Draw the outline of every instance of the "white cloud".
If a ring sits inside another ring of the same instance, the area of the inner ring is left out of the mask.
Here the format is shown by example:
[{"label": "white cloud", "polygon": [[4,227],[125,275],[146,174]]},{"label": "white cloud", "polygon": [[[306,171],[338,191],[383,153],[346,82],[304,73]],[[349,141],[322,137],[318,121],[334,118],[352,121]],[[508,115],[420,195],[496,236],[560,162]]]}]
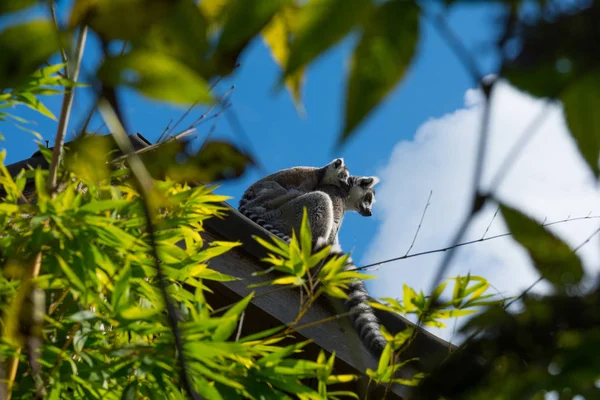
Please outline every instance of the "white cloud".
[{"label": "white cloud", "polygon": [[[382,222],[362,261],[366,264],[403,255],[410,246],[430,191],[433,190],[433,197],[412,253],[448,246],[466,213],[472,184],[476,148],[482,112],[482,95],[477,89],[465,92],[465,107],[447,115],[427,121],[420,126],[413,140],[399,142],[395,147],[386,166],[378,174],[382,180],[377,189],[377,202],[374,215]],[[600,214],[600,193],[595,189],[593,177],[578,154],[575,144],[568,132],[560,105],[551,105],[537,133],[523,151],[497,192],[501,200],[522,210],[539,221],[549,221]],[[458,252],[446,276],[470,273],[484,276],[505,296],[515,295],[531,284],[538,276],[527,255],[509,236],[463,247]],[[487,156],[484,171],[484,184],[488,185],[513,145],[546,103],[523,93],[501,81],[494,90]],[[403,282],[417,289],[428,290],[443,254],[438,253],[385,264],[375,273],[379,278],[369,283],[372,294],[379,297],[401,297]],[[584,220],[555,225],[549,228],[566,241],[572,248],[582,243],[600,225],[600,220]],[[472,240],[481,238],[496,209],[495,205],[489,204],[472,224],[464,240]],[[578,252],[584,261],[587,274],[598,273],[600,254],[597,237]],[[490,227],[487,237],[508,231],[500,214]],[[533,291],[547,291],[549,286],[543,281]],[[449,340],[451,333],[448,329],[436,333]]]}]

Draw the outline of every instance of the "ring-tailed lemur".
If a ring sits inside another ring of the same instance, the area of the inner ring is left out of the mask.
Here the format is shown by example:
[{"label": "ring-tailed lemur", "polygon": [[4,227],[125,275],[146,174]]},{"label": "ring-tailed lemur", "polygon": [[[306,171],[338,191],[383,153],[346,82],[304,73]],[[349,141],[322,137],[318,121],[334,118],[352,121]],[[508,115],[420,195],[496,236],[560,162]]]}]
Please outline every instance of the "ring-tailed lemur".
[{"label": "ring-tailed lemur", "polygon": [[[323,245],[332,245],[332,255],[341,253],[338,236],[345,211],[357,211],[363,216],[371,216],[375,197],[374,187],[380,180],[376,177],[357,177],[353,176],[348,179],[348,186],[344,188],[332,185],[321,185],[317,190],[300,196],[286,203],[276,210],[269,211],[265,216],[270,220],[268,224],[259,213],[252,213],[245,215],[280,238],[289,242],[292,229],[298,231],[301,223],[304,207],[308,212],[309,223],[317,249]],[[371,353],[378,359],[387,343],[380,330],[380,325],[372,307],[367,304],[369,296],[362,281],[355,281],[349,284],[347,293],[349,298],[345,303],[346,308],[351,314],[351,320],[362,341]],[[355,267],[350,257],[344,269],[351,269]]]},{"label": "ring-tailed lemur", "polygon": [[259,180],[246,189],[239,203],[238,209],[241,213],[246,214],[256,207],[260,207],[256,211],[264,214],[301,195],[315,190],[318,186],[329,184],[337,186],[347,187],[347,181],[349,177],[348,169],[344,163],[343,158],[337,158],[323,167],[311,167],[299,166],[278,171]]}]

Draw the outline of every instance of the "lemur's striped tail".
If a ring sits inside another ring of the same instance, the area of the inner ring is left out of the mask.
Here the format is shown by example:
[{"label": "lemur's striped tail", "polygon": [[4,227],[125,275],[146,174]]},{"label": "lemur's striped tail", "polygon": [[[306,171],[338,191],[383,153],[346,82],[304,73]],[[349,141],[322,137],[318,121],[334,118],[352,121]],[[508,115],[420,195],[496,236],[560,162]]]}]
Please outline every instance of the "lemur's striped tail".
[{"label": "lemur's striped tail", "polygon": [[[380,322],[376,316],[373,308],[366,303],[369,301],[369,296],[363,281],[355,281],[349,285],[348,293],[349,298],[345,303],[346,310],[351,313],[350,317],[357,332],[362,342],[376,359],[379,359],[387,343],[380,329]],[[354,264],[350,264],[346,267],[354,268]]]},{"label": "lemur's striped tail", "polygon": [[284,241],[288,242],[292,239],[289,236],[275,228],[270,223],[260,216],[260,214],[252,210],[248,210],[245,206],[248,201],[242,198],[238,207],[238,211],[243,215],[247,217],[273,234]]},{"label": "lemur's striped tail", "polygon": [[[346,310],[351,313],[350,318],[362,342],[373,356],[378,360],[387,342],[380,330],[380,324],[376,316],[373,308],[366,303],[369,301],[369,296],[363,281],[356,281],[349,284],[347,294],[349,298],[345,303]],[[279,238],[289,243],[291,238],[287,235],[274,228],[269,222],[265,220],[257,213],[246,208],[247,200],[241,199],[238,209],[241,213]],[[351,269],[355,268],[354,264],[350,257],[344,269]],[[317,243],[314,250],[317,251],[326,243]],[[338,251],[334,251],[328,256],[341,255],[342,253]]]}]

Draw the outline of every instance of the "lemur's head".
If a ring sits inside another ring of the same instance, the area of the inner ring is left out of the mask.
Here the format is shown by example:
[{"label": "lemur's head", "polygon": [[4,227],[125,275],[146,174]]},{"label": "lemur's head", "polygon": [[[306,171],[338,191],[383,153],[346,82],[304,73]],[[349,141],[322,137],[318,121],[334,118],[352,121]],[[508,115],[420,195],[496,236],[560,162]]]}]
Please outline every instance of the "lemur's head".
[{"label": "lemur's head", "polygon": [[380,181],[378,177],[374,176],[362,177],[356,176],[352,176],[348,179],[349,191],[349,197],[346,205],[346,209],[356,211],[363,216],[372,216],[372,207],[375,202],[375,193],[374,186]]},{"label": "lemur's head", "polygon": [[336,158],[331,162],[324,167],[325,171],[322,182],[324,184],[329,184],[334,185],[339,187],[348,188],[348,180],[350,176],[348,169],[344,162],[343,158]]}]

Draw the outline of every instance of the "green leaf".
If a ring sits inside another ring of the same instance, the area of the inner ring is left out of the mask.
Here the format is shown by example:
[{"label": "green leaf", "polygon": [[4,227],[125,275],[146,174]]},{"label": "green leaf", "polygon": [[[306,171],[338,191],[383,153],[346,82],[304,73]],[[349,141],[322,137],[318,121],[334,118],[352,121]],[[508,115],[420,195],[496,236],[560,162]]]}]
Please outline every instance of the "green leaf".
[{"label": "green leaf", "polygon": [[558,289],[564,289],[565,285],[576,284],[583,278],[584,272],[581,261],[565,243],[539,224],[517,210],[501,204],[501,211],[512,235],[528,252],[535,267],[544,278],[548,280]]},{"label": "green leaf", "polygon": [[25,92],[21,92],[13,97],[17,100],[17,101],[24,104],[30,108],[34,110],[51,119],[56,121],[56,118],[52,112],[36,97],[33,94]]},{"label": "green leaf", "polygon": [[577,145],[582,156],[597,178],[600,178],[600,169],[599,165],[600,153],[600,113],[597,112],[600,108],[600,71],[597,70],[579,78],[569,85],[562,94],[561,98],[564,105],[564,111],[569,129]]},{"label": "green leaf", "polygon": [[138,384],[137,380],[134,380],[126,386],[122,393],[121,400],[134,400],[138,399]]},{"label": "green leaf", "polygon": [[115,199],[109,200],[97,200],[86,204],[79,208],[80,211],[91,213],[97,213],[107,211],[116,211],[129,204],[131,204],[131,200]]},{"label": "green leaf", "polygon": [[176,59],[202,74],[206,68],[207,64],[205,58],[208,46],[207,33],[207,22],[196,2],[189,0],[175,1],[168,9],[168,13],[157,21],[135,41],[132,44],[134,48],[145,48],[163,53]]},{"label": "green leaf", "polygon": [[290,76],[302,67],[309,63],[339,41],[356,26],[362,22],[371,11],[372,0],[311,0],[301,8],[298,14],[297,28],[291,44],[290,54],[284,77]]},{"label": "green leaf", "polygon": [[305,262],[310,260],[312,253],[312,239],[311,230],[308,219],[308,212],[305,206],[303,209],[303,214],[301,223],[300,236],[300,241],[303,258]]},{"label": "green leaf", "polygon": [[123,310],[119,313],[122,318],[128,320],[148,320],[155,316],[156,314],[160,313],[161,310],[157,308],[143,308],[138,306],[134,306]]},{"label": "green leaf", "polygon": [[0,91],[6,88],[13,88],[17,86],[32,73],[40,65],[53,55],[59,48],[59,43],[55,27],[51,22],[40,20],[37,20],[26,23],[10,27],[0,33],[0,84]]},{"label": "green leaf", "polygon": [[[511,59],[507,57],[501,71],[501,75],[508,78],[511,84],[536,96],[543,97],[557,97],[563,89],[589,71],[596,70],[600,67],[597,56],[598,33],[597,28],[599,7],[597,2],[590,2],[592,7],[580,7],[577,11],[573,7],[557,8],[551,11],[549,6],[543,13],[548,13],[546,18],[537,18],[521,23],[514,29],[515,35],[507,43],[507,48],[512,43],[519,43],[519,52],[517,56]],[[506,48],[507,53],[512,49]]]},{"label": "green leaf", "polygon": [[[283,7],[272,19],[270,23],[263,29],[262,34],[264,40],[269,49],[274,60],[285,70],[287,67],[290,54],[291,38],[294,32],[294,28],[299,8],[293,5]],[[297,110],[300,114],[304,114],[305,111],[302,103],[301,96],[302,85],[304,80],[304,72],[305,68],[301,67],[295,72],[285,78],[285,84],[293,99]]]},{"label": "green leaf", "polygon": [[381,376],[382,375],[384,374],[389,365],[392,354],[392,348],[390,343],[387,343],[380,357],[378,364],[377,374]]},{"label": "green leaf", "polygon": [[0,15],[6,13],[18,11],[31,6],[36,3],[37,0],[2,0],[0,3]]},{"label": "green leaf", "polygon": [[83,282],[65,261],[60,255],[56,254],[54,255],[57,260],[61,269],[68,279],[75,287],[78,290],[83,293],[86,289]]},{"label": "green leaf", "polygon": [[97,318],[97,315],[93,312],[89,310],[82,310],[66,318],[76,322],[81,322],[96,318]]},{"label": "green leaf", "polygon": [[233,68],[240,53],[246,46],[269,22],[275,13],[284,5],[291,2],[290,0],[255,0],[251,1],[241,0],[230,0],[225,9],[225,20],[220,38],[217,46],[216,57],[220,66],[219,70],[222,75],[227,75]]},{"label": "green leaf", "polygon": [[138,50],[124,55],[110,58],[105,61],[98,71],[98,76],[106,83],[112,86],[123,84],[134,88],[151,98],[184,104],[199,102],[204,103],[211,101],[208,85],[205,80],[188,67],[170,56],[157,52]]},{"label": "green leaf", "polygon": [[228,339],[234,331],[236,329],[240,315],[244,312],[254,295],[254,291],[247,296],[243,299],[238,302],[225,313],[222,317],[230,317],[234,316],[237,318],[235,320],[223,324],[216,329],[212,337],[212,341],[223,341]]},{"label": "green leaf", "polygon": [[413,301],[417,296],[415,291],[411,288],[405,284],[403,286],[403,305],[406,311],[408,312],[415,311],[416,307]]},{"label": "green leaf", "polygon": [[394,0],[381,4],[369,20],[361,38],[352,57],[345,112],[345,124],[339,141],[343,142],[373,109],[384,99],[402,78],[410,65],[416,48],[419,30],[419,7],[411,1],[399,0]]},{"label": "green leaf", "polygon": [[95,31],[99,36],[107,41],[115,39],[132,40],[144,35],[149,29],[163,17],[168,14],[170,9],[176,2],[165,0],[146,1],[142,0],[106,0],[100,1],[76,0],[72,9],[69,21],[70,28],[85,24]]}]

